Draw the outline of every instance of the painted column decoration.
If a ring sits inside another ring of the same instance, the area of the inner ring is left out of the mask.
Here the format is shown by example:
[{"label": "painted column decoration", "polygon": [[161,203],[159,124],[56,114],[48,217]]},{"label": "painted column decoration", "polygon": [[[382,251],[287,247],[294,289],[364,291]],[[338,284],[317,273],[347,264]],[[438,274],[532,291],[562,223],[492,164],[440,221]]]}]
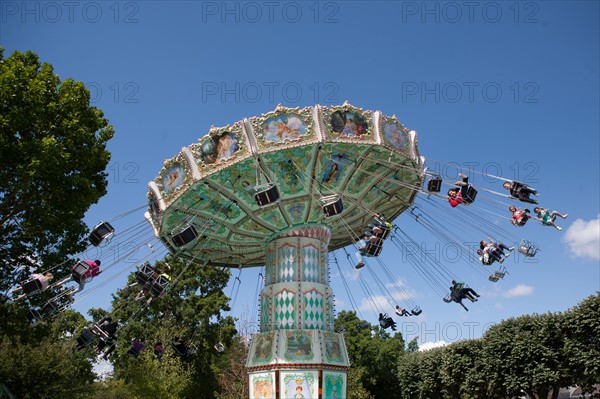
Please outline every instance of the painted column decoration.
[{"label": "painted column decoration", "polygon": [[331,230],[326,226],[316,224],[288,229],[269,242],[266,257],[266,269],[265,286],[261,293],[261,332],[255,335],[252,340],[247,365],[250,376],[250,398],[335,398],[346,398],[346,374],[349,364],[343,336],[333,331],[333,297],[328,279],[327,246],[331,237]]}]

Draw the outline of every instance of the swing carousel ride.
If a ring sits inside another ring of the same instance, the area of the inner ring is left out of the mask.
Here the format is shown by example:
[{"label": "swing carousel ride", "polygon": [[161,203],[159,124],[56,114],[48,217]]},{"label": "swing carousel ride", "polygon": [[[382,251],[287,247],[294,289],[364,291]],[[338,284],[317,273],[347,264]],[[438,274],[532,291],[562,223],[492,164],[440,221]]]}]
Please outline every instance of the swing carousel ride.
[{"label": "swing carousel ride", "polygon": [[[258,308],[260,330],[252,336],[247,363],[250,398],[346,398],[348,361],[343,332],[334,330],[334,297],[330,282],[330,264],[336,267],[352,308],[364,319],[335,254],[344,253],[352,270],[368,266],[354,274],[372,312],[379,313],[379,326],[395,330],[395,321],[385,313],[392,310],[399,317],[418,316],[422,311],[399,281],[397,272],[386,266],[380,256],[384,246],[402,253],[402,264],[411,267],[445,303],[455,302],[468,311],[462,300],[477,301],[478,293],[458,278],[457,269],[446,266],[447,259],[438,259],[414,240],[409,223],[391,224],[403,212],[407,222],[413,222],[457,252],[454,261],[468,265],[483,277],[495,283],[509,274],[504,262],[514,249],[500,242],[514,243],[519,240],[496,222],[507,218],[514,227],[524,228],[532,211],[499,201],[499,197],[537,205],[537,191],[523,183],[495,176],[509,193],[498,192],[468,181],[469,177],[459,172],[462,181],[449,183],[425,167],[425,159],[419,155],[415,131],[408,130],[394,117],[344,104],[340,106],[296,108],[277,107],[274,111],[220,128],[213,128],[196,143],[183,148],[174,158],[166,160],[158,176],[149,183],[148,204],[96,225],[88,238],[94,248],[117,237],[112,246],[141,241],[113,260],[108,254],[95,261],[77,261],[70,275],[49,286],[55,266],[12,289],[18,301],[51,287],[58,288],[75,281],[80,289],[66,287],[41,308],[31,307],[27,317],[32,323],[52,317],[74,302],[74,295],[98,276],[101,260],[104,273],[146,247],[149,251],[141,260],[159,259],[168,252],[194,263],[242,270],[251,267],[262,267],[256,294],[262,286]],[[138,266],[134,280],[149,297],[146,303],[163,297],[177,281],[147,262]],[[147,209],[145,220],[117,234],[111,223],[140,209]],[[561,230],[554,222],[557,216],[564,219],[568,215],[535,206],[538,222]],[[523,238],[514,253],[531,259],[539,249],[536,244]],[[154,245],[160,240],[165,247],[154,253]],[[108,281],[84,292],[88,296]],[[449,186],[448,195],[440,195],[443,185]],[[221,353],[225,348],[220,342],[214,348]],[[130,270],[123,268],[113,278]]]},{"label": "swing carousel ride", "polygon": [[[351,245],[361,238],[376,213],[392,221],[410,206],[424,178],[424,160],[419,156],[415,132],[407,130],[394,116],[388,117],[377,111],[366,111],[346,103],[340,106],[328,107],[287,108],[279,106],[272,112],[220,128],[213,128],[199,142],[183,148],[177,156],[166,161],[158,177],[149,184],[149,211],[146,215],[156,235],[171,252],[190,260],[221,267],[240,268],[266,266],[265,284],[260,296],[260,332],[254,335],[247,361],[251,398],[291,397],[299,393],[305,397],[346,397],[346,373],[349,363],[342,334],[334,331],[333,294],[329,284],[328,252]],[[377,255],[381,249],[380,244],[365,255]]]}]

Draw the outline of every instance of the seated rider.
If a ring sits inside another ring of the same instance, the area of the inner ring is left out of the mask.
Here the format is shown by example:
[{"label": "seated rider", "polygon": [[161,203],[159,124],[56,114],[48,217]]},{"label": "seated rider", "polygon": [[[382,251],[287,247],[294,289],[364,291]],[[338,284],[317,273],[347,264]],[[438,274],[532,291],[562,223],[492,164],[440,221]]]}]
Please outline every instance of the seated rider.
[{"label": "seated rider", "polygon": [[467,311],[469,311],[469,310],[462,302],[462,300],[466,298],[466,296],[452,286],[449,287],[450,291],[450,294],[448,298],[443,298],[444,302],[449,303],[453,301],[459,304]]},{"label": "seated rider", "polygon": [[396,331],[396,324],[393,319],[386,314],[379,313],[379,323],[381,327],[385,329],[391,327],[392,331]]},{"label": "seated rider", "polygon": [[396,305],[396,308],[395,313],[399,316],[410,316],[411,314],[407,310],[403,308],[398,305]]},{"label": "seated rider", "polygon": [[458,174],[463,180],[455,182],[455,185],[460,186],[458,187],[449,189],[447,193],[447,198],[451,206],[454,207],[458,206],[460,204],[468,204],[473,203],[474,200],[468,194],[469,185],[468,180],[468,176],[462,174]]},{"label": "seated rider", "polygon": [[128,354],[130,354],[136,357],[141,353],[145,346],[143,339],[139,338],[137,338],[132,341],[132,347],[128,350]]},{"label": "seated rider", "polygon": [[[92,279],[97,276],[103,271],[100,270],[101,260],[90,261],[92,260],[84,260],[83,262],[87,264],[88,270],[79,277],[79,286],[76,292],[79,292],[83,290],[86,283]],[[72,267],[72,272],[74,272],[77,265]]]},{"label": "seated rider", "polygon": [[480,242],[480,250],[477,251],[483,264],[487,265],[491,265],[494,261],[498,261],[499,263],[503,263],[504,261],[510,254],[505,254],[503,250],[513,251],[514,247],[509,247],[501,243],[495,243],[497,242],[488,243],[485,239]]},{"label": "seated rider", "polygon": [[161,340],[154,345],[153,351],[159,361],[162,357],[164,353],[164,348]]},{"label": "seated rider", "polygon": [[108,350],[104,351],[102,358],[105,360],[108,360],[108,358],[112,352],[116,349],[116,343],[117,337],[116,335],[112,335],[105,338],[101,338],[96,346],[95,350],[100,355],[107,346]]},{"label": "seated rider", "polygon": [[[31,291],[28,293],[32,293],[40,291],[44,291],[49,288],[49,283],[53,278],[53,274],[48,272],[44,274],[38,273],[32,274],[32,275],[29,281],[34,280],[39,280],[41,287],[39,290]],[[18,301],[24,298],[29,294],[23,293],[16,298],[15,301]],[[23,285],[21,285],[10,292],[16,292],[24,290]]]},{"label": "seated rider", "polygon": [[509,198],[520,200],[520,201],[535,204],[539,203],[535,200],[529,198],[530,194],[537,196],[540,194],[534,189],[530,187],[523,183],[516,181],[511,182],[505,182],[502,186],[510,192]]},{"label": "seated rider", "polygon": [[464,281],[459,283],[454,280],[451,281],[453,285],[450,291],[454,290],[454,293],[462,297],[465,297],[473,302],[476,302],[478,297],[480,297],[480,295],[476,293],[473,289],[469,287],[465,287]]},{"label": "seated rider", "polygon": [[373,214],[374,219],[372,223],[368,225],[371,229],[377,228],[378,232],[377,233],[374,229],[373,232],[377,235],[378,235],[382,233],[386,230],[392,230],[393,226],[393,225],[386,220],[384,215],[382,214],[374,213],[376,214]]},{"label": "seated rider", "polygon": [[[148,294],[152,288],[152,286],[156,281],[158,277],[150,282],[153,283],[145,285],[142,289],[136,296],[134,299],[136,301],[140,300]],[[171,282],[171,276],[166,272],[170,272],[171,269],[169,265],[165,264],[163,267],[163,271],[160,276]],[[163,298],[166,293],[167,289],[165,287],[160,294],[159,297]],[[149,305],[153,299],[153,297],[151,297],[146,301],[146,305]]]},{"label": "seated rider", "polygon": [[98,323],[97,323],[95,331],[100,337],[112,337],[115,335],[118,328],[118,321],[113,321],[111,317],[107,316]]},{"label": "seated rider", "polygon": [[189,354],[188,349],[184,342],[178,337],[175,337],[171,343],[172,346],[179,356],[183,357],[187,357]]},{"label": "seated rider", "polygon": [[511,223],[516,226],[524,226],[526,223],[531,217],[529,214],[530,210],[528,209],[521,209],[511,205],[510,207],[509,205],[509,210],[512,214],[511,219]]},{"label": "seated rider", "polygon": [[555,227],[558,231],[562,230],[562,228],[558,226],[554,223],[557,216],[558,216],[564,219],[568,218],[568,214],[562,214],[556,211],[551,212],[547,209],[539,207],[535,207],[534,211],[537,215],[537,219],[541,221],[545,225]]}]

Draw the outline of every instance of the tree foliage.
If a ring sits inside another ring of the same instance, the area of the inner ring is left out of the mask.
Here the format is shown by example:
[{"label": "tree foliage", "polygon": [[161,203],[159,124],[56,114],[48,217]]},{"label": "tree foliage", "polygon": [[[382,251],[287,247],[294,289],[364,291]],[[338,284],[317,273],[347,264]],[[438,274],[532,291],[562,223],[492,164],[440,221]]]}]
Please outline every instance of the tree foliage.
[{"label": "tree foliage", "polygon": [[[62,263],[67,256],[82,251],[86,227],[82,221],[85,211],[105,194],[107,183],[105,169],[111,157],[105,146],[114,132],[100,109],[90,106],[90,93],[83,83],[70,79],[61,81],[50,64],[41,62],[36,54],[30,51],[25,53],[15,52],[6,59],[0,47],[0,176],[0,289],[4,290],[25,278],[31,267],[39,270]],[[66,265],[59,273],[66,273],[70,265]]]},{"label": "tree foliage", "polygon": [[[155,343],[162,342],[165,349],[164,359],[175,358],[183,364],[190,374],[190,379],[186,378],[178,397],[185,398],[214,398],[219,390],[216,364],[220,355],[215,351],[214,346],[219,341],[229,348],[236,331],[233,318],[222,314],[229,311],[228,299],[223,292],[229,277],[229,271],[193,263],[187,263],[177,258],[169,256],[153,265],[160,270],[167,263],[171,268],[172,283],[167,294],[162,298],[155,298],[146,306],[147,296],[136,302],[135,297],[140,291],[140,287],[136,285],[118,291],[114,299],[112,317],[126,323],[118,331],[117,348],[112,358],[116,379],[125,379],[128,384],[132,381],[131,376],[133,372],[140,385],[151,384],[155,377],[151,374],[135,373],[138,368],[135,358],[128,353],[133,339],[142,339],[146,345],[143,353],[151,352]],[[190,345],[194,345],[198,350],[195,354],[181,360],[169,345],[176,336]],[[135,282],[132,274],[129,279],[130,285]],[[93,310],[92,314],[103,315],[97,310]]]}]

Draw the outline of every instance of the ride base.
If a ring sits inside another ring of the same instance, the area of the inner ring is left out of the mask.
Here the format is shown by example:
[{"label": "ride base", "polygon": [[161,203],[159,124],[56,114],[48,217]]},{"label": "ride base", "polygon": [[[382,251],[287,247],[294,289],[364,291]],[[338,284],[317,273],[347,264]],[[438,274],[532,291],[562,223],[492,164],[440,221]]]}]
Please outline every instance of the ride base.
[{"label": "ride base", "polygon": [[307,225],[286,230],[270,241],[266,253],[266,265],[265,286],[261,293],[260,314],[260,332],[252,337],[246,366],[249,374],[249,399],[285,399],[289,398],[322,399],[346,399],[348,356],[342,334],[334,332],[333,293],[329,285],[328,246],[332,231],[325,225]]}]

